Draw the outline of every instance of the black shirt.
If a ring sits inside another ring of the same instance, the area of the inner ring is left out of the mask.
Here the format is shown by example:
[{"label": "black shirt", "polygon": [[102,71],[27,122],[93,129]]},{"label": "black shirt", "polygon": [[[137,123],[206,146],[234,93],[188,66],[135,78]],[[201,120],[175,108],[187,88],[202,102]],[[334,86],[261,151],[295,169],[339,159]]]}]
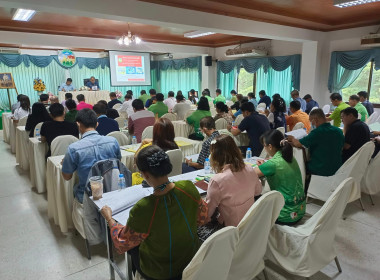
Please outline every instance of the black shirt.
[{"label": "black shirt", "polygon": [[106,115],[101,115],[103,116],[98,117],[98,125],[96,129],[97,132],[101,135],[105,136],[110,133],[114,131],[119,131],[119,126],[117,122],[117,121],[114,120],[105,116]]},{"label": "black shirt", "polygon": [[345,139],[345,143],[346,143],[352,146],[349,149],[345,150],[343,148],[342,157],[342,161],[344,162],[347,160],[366,143],[371,140],[370,139],[370,132],[368,126],[363,122],[359,120],[355,120],[348,128],[346,132]]},{"label": "black shirt", "polygon": [[40,134],[46,138],[46,142],[48,143],[49,149],[47,155],[48,158],[51,154],[51,149],[50,151],[51,144],[54,139],[59,136],[66,135],[71,135],[75,137],[79,138],[79,132],[77,124],[75,123],[70,122],[66,121],[48,121],[43,123]]},{"label": "black shirt", "polygon": [[113,106],[119,103],[122,104],[122,102],[121,101],[117,99],[114,99],[109,102],[108,103],[108,108],[113,108]]}]

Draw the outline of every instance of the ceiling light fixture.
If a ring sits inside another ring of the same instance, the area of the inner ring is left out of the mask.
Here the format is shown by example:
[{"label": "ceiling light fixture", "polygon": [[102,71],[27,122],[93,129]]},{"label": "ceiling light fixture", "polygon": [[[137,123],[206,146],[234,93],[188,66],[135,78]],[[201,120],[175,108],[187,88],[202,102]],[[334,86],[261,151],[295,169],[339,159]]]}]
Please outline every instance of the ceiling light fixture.
[{"label": "ceiling light fixture", "polygon": [[17,9],[12,18],[12,20],[19,21],[28,21],[33,17],[36,12],[35,10],[23,9]]},{"label": "ceiling light fixture", "polygon": [[201,31],[192,31],[194,32],[189,32],[184,34],[184,37],[189,38],[195,38],[199,37],[212,35],[216,33],[215,32]]},{"label": "ceiling light fixture", "polygon": [[341,8],[356,6],[358,5],[371,3],[375,2],[379,2],[380,0],[334,0],[334,6]]},{"label": "ceiling light fixture", "polygon": [[132,44],[140,44],[142,42],[141,38],[135,35],[132,35],[132,32],[130,31],[129,22],[128,25],[128,31],[127,35],[124,35],[117,40],[119,45],[124,45],[128,46]]}]

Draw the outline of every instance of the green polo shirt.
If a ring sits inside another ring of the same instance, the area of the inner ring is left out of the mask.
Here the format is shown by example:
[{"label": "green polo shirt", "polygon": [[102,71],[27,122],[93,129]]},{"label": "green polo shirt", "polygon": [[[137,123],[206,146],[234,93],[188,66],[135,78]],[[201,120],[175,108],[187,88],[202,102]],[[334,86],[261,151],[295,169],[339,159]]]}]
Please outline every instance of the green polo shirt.
[{"label": "green polo shirt", "polygon": [[224,96],[220,95],[216,97],[215,96],[213,103],[215,104],[219,102],[223,102],[225,105],[226,101],[226,98]]},{"label": "green polo shirt", "polygon": [[359,112],[357,113],[361,114],[361,121],[365,122],[368,117],[368,113],[367,110],[364,105],[361,104],[363,103],[358,102],[356,106],[354,108]]},{"label": "green polo shirt", "polygon": [[207,95],[203,96],[207,98],[209,102],[211,101],[212,103],[213,99],[209,96]]},{"label": "green polo shirt", "polygon": [[337,170],[341,167],[342,163],[342,151],[345,139],[343,133],[341,129],[331,125],[330,123],[325,123],[313,130],[304,138],[300,139],[300,143],[304,146],[309,149],[310,155],[310,160],[307,165],[308,170],[313,174],[323,176],[330,176],[335,174]]},{"label": "green polo shirt", "polygon": [[157,101],[157,103],[150,106],[149,106],[148,110],[154,113],[156,115],[157,113],[159,118],[163,116],[164,114],[168,113],[168,109],[167,105],[166,105],[161,101]]},{"label": "green polo shirt", "polygon": [[76,117],[78,111],[75,109],[68,111],[65,116],[65,121],[73,122],[74,124]]},{"label": "green polo shirt", "polygon": [[236,96],[232,96],[231,99],[231,100],[234,104],[237,100],[237,97]]},{"label": "green polo shirt", "polygon": [[148,94],[144,94],[140,96],[139,95],[139,99],[143,101],[144,107],[145,105],[147,100],[150,99],[150,96],[146,95]]},{"label": "green polo shirt", "polygon": [[341,123],[341,111],[345,109],[346,108],[350,107],[349,105],[344,102],[341,102],[336,108],[330,116],[330,117],[333,121],[335,127],[340,127]]},{"label": "green polo shirt", "polygon": [[299,220],[304,216],[306,208],[306,201],[302,181],[301,171],[295,158],[292,159],[291,164],[284,160],[280,151],[278,151],[271,159],[259,166],[260,171],[266,176],[271,190],[275,190],[280,192],[284,196],[285,204],[278,217],[278,221],[283,222],[295,222]]},{"label": "green polo shirt", "polygon": [[197,110],[194,112],[186,119],[188,124],[193,125],[194,127],[194,131],[200,138],[204,136],[202,134],[199,130],[200,125],[200,121],[203,117],[210,116],[211,116],[211,112],[210,111],[202,110]]}]

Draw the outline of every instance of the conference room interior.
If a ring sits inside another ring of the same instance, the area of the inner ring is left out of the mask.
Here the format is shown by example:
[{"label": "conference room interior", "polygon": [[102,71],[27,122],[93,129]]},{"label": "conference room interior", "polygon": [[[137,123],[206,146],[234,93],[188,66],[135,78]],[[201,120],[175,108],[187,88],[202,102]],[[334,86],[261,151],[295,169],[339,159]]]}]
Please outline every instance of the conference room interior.
[{"label": "conference room interior", "polygon": [[[31,105],[39,101],[40,91],[33,88],[33,81],[38,78],[45,82],[43,92],[59,97],[59,102],[65,101],[65,92],[60,89],[70,77],[75,90],[70,90],[75,98],[77,94],[84,93],[88,104],[95,105],[101,98],[110,101],[109,92],[116,92],[121,103],[128,90],[132,90],[134,99],[139,98],[141,90],[148,92],[152,88],[168,97],[168,92],[181,90],[187,99],[190,90],[195,90],[199,98],[204,89],[209,89],[211,98],[215,98],[217,88],[227,100],[231,99],[231,89],[244,96],[253,91],[259,101],[259,90],[265,90],[269,97],[278,92],[287,105],[292,101],[291,91],[297,89],[302,99],[308,93],[321,107],[331,105],[330,94],[339,92],[347,104],[350,96],[362,91],[369,92],[369,100],[374,106],[374,114],[380,115],[380,1],[311,0],[307,1],[227,0],[223,1],[137,0],[95,1],[22,0],[0,1],[0,73],[11,73],[16,88],[3,88],[0,83],[0,112],[4,129],[5,116],[10,116],[10,105],[17,103],[17,93],[27,95]],[[14,134],[0,130],[0,249],[0,279],[111,279],[107,243],[90,246],[91,254],[89,258],[84,239],[72,223],[71,213],[72,201],[66,197],[73,194],[58,187],[71,185],[62,179],[60,161],[42,158],[43,167],[37,166],[30,154],[39,144],[38,140],[25,140],[28,145],[22,147],[22,139],[16,126]],[[349,202],[339,220],[333,246],[341,267],[341,273],[333,260],[307,279],[318,280],[379,279],[380,220],[380,192],[369,195],[361,191],[361,200]],[[174,124],[177,143],[190,146],[180,147],[183,155],[189,156],[200,153],[203,142],[188,139],[190,127],[182,120]],[[288,272],[265,258],[265,270],[252,278],[262,280],[305,279],[303,276]],[[129,67],[133,78],[129,81],[122,81],[117,63],[125,56],[136,56],[143,65]],[[305,221],[321,209],[325,201],[308,198]],[[126,255],[114,251],[115,262],[122,272],[128,271]],[[13,20],[18,9],[29,9],[35,11],[27,21]],[[63,50],[69,50],[75,57],[75,64],[66,64],[59,57]],[[123,159],[127,166],[134,166],[134,157],[124,150]],[[91,77],[95,77],[96,87],[88,87]],[[250,141],[239,135],[234,142]],[[132,135],[128,135],[128,142],[132,144]],[[123,279],[115,272],[114,279]],[[63,197],[61,202],[56,201],[56,197]],[[219,267],[209,267],[210,272]],[[380,128],[380,116],[377,120]]]}]

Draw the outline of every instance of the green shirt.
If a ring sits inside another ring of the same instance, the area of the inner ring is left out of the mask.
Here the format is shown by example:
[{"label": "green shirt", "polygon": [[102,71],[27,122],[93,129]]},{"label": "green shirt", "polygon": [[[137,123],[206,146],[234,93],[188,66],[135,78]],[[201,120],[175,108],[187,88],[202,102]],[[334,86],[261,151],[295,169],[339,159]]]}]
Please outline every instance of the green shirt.
[{"label": "green shirt", "polygon": [[[191,260],[199,248],[199,242],[197,232],[198,203],[201,199],[199,193],[191,181],[179,181],[174,183],[176,187],[163,196],[157,196],[151,195],[142,199],[131,209],[127,225],[133,230],[139,233],[146,233],[150,235],[140,244],[139,250],[140,264],[142,272],[151,278],[158,279],[169,279],[181,275],[184,269]],[[170,263],[171,265],[171,274],[170,271]]]},{"label": "green shirt", "polygon": [[357,113],[361,114],[361,121],[365,122],[368,117],[368,113],[366,108],[362,103],[358,102],[356,106],[354,108],[359,112]]},{"label": "green shirt", "polygon": [[299,220],[304,216],[306,208],[306,203],[302,180],[301,172],[295,157],[290,164],[284,160],[280,151],[278,151],[271,159],[259,166],[259,168],[266,177],[271,190],[275,190],[280,192],[284,196],[285,204],[278,217],[278,221],[283,222],[295,222]]},{"label": "green shirt", "polygon": [[147,100],[151,98],[146,94],[142,94],[144,95],[140,95],[139,98],[139,99],[143,101],[144,107],[145,105]]},{"label": "green shirt", "polygon": [[163,116],[164,114],[168,113],[168,109],[167,105],[166,105],[161,101],[157,101],[157,103],[150,106],[149,106],[148,110],[154,113],[156,115],[157,113],[159,118]]},{"label": "green shirt", "polygon": [[304,146],[309,149],[310,155],[310,160],[307,164],[308,170],[313,174],[323,176],[330,176],[335,174],[337,170],[341,167],[342,163],[342,151],[345,139],[343,133],[341,129],[331,125],[330,123],[325,123],[313,130],[304,138],[300,139],[300,143]]},{"label": "green shirt", "polygon": [[219,102],[223,102],[225,105],[226,101],[226,98],[224,96],[220,95],[216,97],[215,96],[213,103],[215,104]]},{"label": "green shirt", "polygon": [[75,109],[73,110],[71,110],[66,113],[65,118],[64,120],[67,121],[71,122],[75,122],[76,116],[78,111]]},{"label": "green shirt", "polygon": [[210,111],[202,110],[197,110],[191,114],[187,119],[187,123],[194,126],[194,131],[200,138],[204,136],[202,134],[199,130],[200,125],[200,121],[203,117],[210,116],[211,116],[211,112]]},{"label": "green shirt", "polygon": [[346,108],[350,107],[349,105],[344,102],[341,102],[336,108],[330,116],[330,117],[333,121],[334,126],[336,127],[340,127],[341,123],[341,111]]},{"label": "green shirt", "polygon": [[237,102],[237,97],[236,96],[233,96],[232,95],[231,100],[233,103]]},{"label": "green shirt", "polygon": [[209,96],[207,95],[203,96],[207,98],[209,102],[214,100]]}]

